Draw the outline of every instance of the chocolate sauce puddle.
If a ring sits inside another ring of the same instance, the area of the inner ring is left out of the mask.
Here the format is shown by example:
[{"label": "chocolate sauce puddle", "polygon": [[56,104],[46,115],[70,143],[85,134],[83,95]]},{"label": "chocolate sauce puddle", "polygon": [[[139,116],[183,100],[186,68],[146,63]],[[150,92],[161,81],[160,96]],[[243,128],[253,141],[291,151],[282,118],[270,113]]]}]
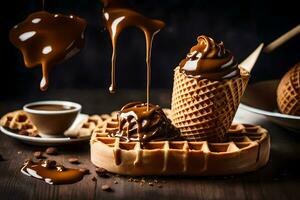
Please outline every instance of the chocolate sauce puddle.
[{"label": "chocolate sauce puddle", "polygon": [[[143,31],[145,37],[146,43],[146,54],[147,76],[147,105],[149,104],[150,94],[151,65],[151,52],[153,39],[156,33],[158,33],[165,25],[165,23],[159,20],[151,19],[144,16],[140,13],[136,11],[131,9],[121,0],[100,0],[104,3],[103,13],[103,17],[105,21],[107,30],[108,30],[111,38],[112,43],[111,70],[111,84],[109,88],[110,93],[114,93],[116,90],[115,69],[116,53],[116,47],[119,35],[125,28],[134,26],[138,28]],[[150,108],[147,106],[147,110]]]},{"label": "chocolate sauce puddle", "polygon": [[43,76],[40,84],[40,88],[43,92],[48,88],[49,82],[49,72],[55,65],[63,62],[77,53],[84,45],[84,33],[86,26],[85,20],[73,15],[52,14],[45,11],[40,11],[31,14],[22,22],[12,28],[9,34],[9,38],[13,45],[20,49],[22,53],[26,67],[31,68],[41,65]]},{"label": "chocolate sauce puddle", "polygon": [[39,179],[44,180],[46,183],[55,185],[58,184],[69,184],[77,182],[81,180],[85,174],[86,173],[79,171],[81,170],[75,169],[67,168],[62,165],[57,165],[55,160],[47,160],[36,162],[31,161],[33,160],[29,160],[27,161],[26,161],[21,169],[21,172],[26,175],[29,176]]}]

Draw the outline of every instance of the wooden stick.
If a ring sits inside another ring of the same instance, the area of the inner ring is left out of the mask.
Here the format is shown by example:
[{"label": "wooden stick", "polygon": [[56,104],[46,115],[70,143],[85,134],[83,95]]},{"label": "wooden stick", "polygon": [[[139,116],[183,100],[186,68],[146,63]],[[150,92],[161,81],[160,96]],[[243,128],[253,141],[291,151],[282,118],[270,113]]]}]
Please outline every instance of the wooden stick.
[{"label": "wooden stick", "polygon": [[300,24],[294,28],[281,36],[264,48],[264,52],[269,53],[271,52],[289,40],[295,36],[300,33]]},{"label": "wooden stick", "polygon": [[264,45],[265,44],[261,43],[246,59],[239,64],[239,65],[245,69],[250,73],[258,58],[261,52]]}]

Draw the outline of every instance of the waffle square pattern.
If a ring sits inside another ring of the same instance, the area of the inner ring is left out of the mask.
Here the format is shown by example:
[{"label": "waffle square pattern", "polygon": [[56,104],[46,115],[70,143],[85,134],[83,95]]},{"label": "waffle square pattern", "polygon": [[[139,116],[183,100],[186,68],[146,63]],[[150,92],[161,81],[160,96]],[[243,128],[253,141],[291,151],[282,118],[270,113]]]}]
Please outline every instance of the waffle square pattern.
[{"label": "waffle square pattern", "polygon": [[94,129],[90,143],[91,149],[91,160],[94,165],[104,168],[109,171],[115,173],[134,176],[157,175],[159,176],[166,175],[203,176],[208,175],[220,175],[235,174],[253,171],[263,166],[268,162],[270,149],[270,139],[267,130],[257,125],[237,124],[233,124],[225,135],[226,141],[222,142],[192,141],[160,141],[150,142],[143,144],[139,142],[123,142],[118,138],[108,137],[109,133],[117,131],[118,126],[118,122],[115,117],[111,117],[99,126]]}]

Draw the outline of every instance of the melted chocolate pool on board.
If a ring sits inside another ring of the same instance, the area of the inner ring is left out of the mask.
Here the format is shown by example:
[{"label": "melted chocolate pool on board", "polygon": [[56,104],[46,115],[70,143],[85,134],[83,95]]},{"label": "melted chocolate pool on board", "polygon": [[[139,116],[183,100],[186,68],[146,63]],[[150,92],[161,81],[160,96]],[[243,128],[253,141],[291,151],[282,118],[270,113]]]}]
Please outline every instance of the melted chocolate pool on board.
[{"label": "melted chocolate pool on board", "polygon": [[29,176],[39,179],[43,180],[47,183],[56,185],[57,184],[69,184],[77,182],[81,180],[85,174],[85,173],[77,169],[75,169],[67,168],[62,165],[57,165],[55,160],[47,160],[36,162],[34,162],[31,160],[28,161],[26,161],[21,169],[21,172],[26,175]]}]

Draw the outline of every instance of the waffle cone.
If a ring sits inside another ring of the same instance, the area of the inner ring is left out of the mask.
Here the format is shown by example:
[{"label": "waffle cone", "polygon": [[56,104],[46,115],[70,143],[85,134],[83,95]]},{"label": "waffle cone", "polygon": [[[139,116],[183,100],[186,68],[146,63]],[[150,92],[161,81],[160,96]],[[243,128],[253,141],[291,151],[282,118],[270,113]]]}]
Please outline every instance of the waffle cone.
[{"label": "waffle cone", "polygon": [[249,79],[249,73],[242,69],[241,70],[241,76],[236,78],[223,81],[211,81],[207,79],[194,78],[190,78],[186,76],[179,71],[179,66],[175,69],[171,108],[172,112],[172,120],[175,126],[180,129],[182,136],[189,141],[199,141],[220,142],[224,140],[224,136],[228,129],[229,129]]},{"label": "waffle cone", "polygon": [[294,115],[300,116],[300,62],[297,64],[287,72],[281,80],[279,85],[277,89],[277,102],[280,113],[281,112],[285,114]]}]

